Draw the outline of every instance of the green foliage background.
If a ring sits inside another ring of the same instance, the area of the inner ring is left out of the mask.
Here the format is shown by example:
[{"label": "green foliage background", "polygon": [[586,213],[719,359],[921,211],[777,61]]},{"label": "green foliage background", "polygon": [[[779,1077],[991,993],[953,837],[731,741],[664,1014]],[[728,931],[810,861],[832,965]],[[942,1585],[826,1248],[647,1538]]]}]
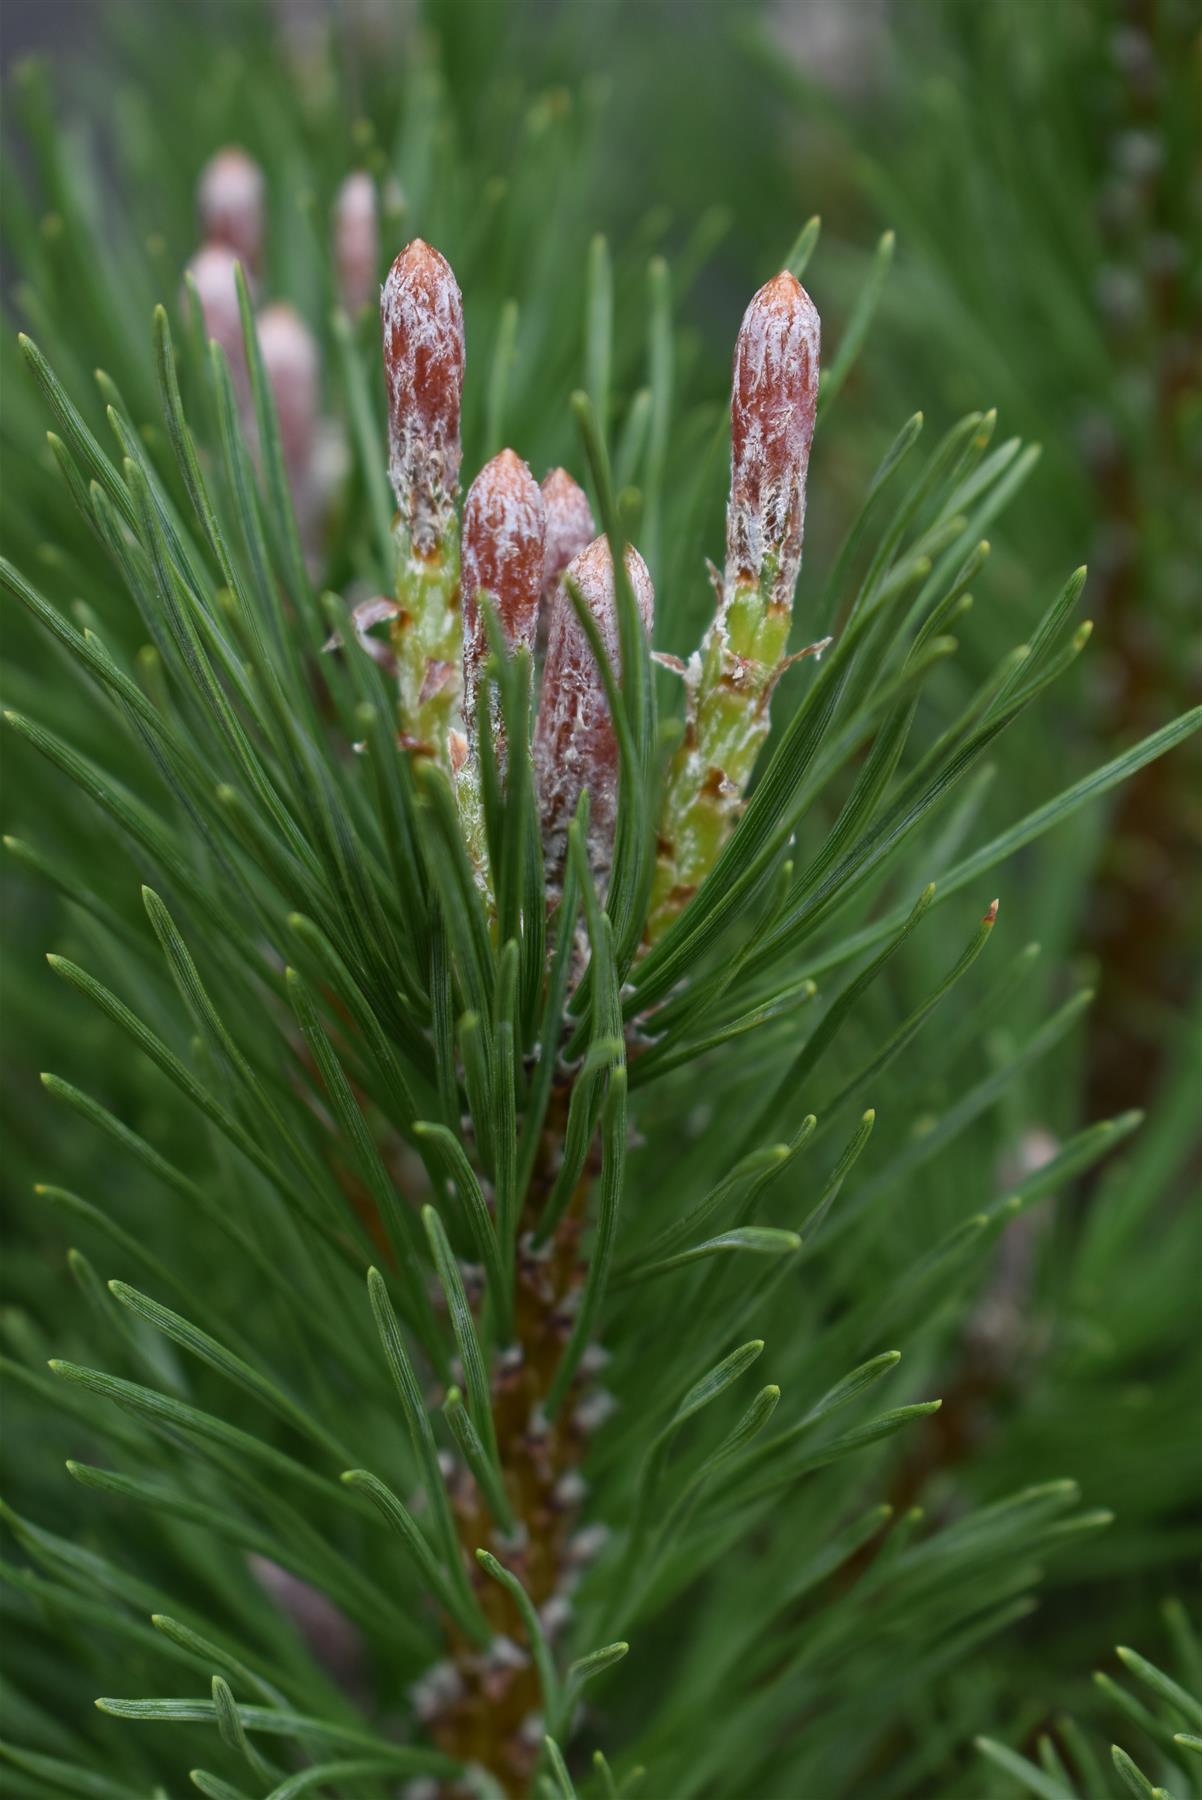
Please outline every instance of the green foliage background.
[{"label": "green foliage background", "polygon": [[[934,442],[966,408],[999,408],[995,445],[1022,438],[973,530],[994,545],[958,648],[923,688],[917,734],[934,742],[1014,644],[1029,640],[1069,567],[1088,560],[1093,646],[986,757],[938,820],[806,950],[823,1007],[864,963],[856,933],[1182,712],[1197,686],[1200,452],[1197,38],[1186,8],[1165,4],[1144,39],[1139,7],[951,1],[895,9],[836,86],[806,63],[808,7],[775,18],[747,4],[518,6],[434,0],[382,50],[343,13],[301,72],[280,53],[268,7],[114,11],[100,64],[13,75],[4,222],[11,279],[4,346],[0,527],[8,560],[161,701],[143,622],[45,447],[48,408],[14,341],[28,331],[110,456],[109,399],[168,483],[170,466],[149,327],[156,301],[172,311],[190,415],[210,450],[217,441],[200,358],[176,307],[180,271],[194,247],[194,178],[214,147],[241,141],[269,173],[268,293],[292,299],[322,338],[330,414],[349,422],[361,389],[370,407],[320,573],[323,588],[388,584],[371,444],[383,445],[373,324],[336,336],[325,222],[338,181],[359,161],[396,173],[404,198],[396,243],[420,231],[450,257],[464,291],[469,351],[465,469],[512,441],[534,466],[584,466],[567,397],[585,380],[599,230],[612,254],[611,442],[618,447],[645,387],[656,429],[636,462],[641,542],[657,579],[657,648],[687,654],[712,606],[702,558],[719,554],[730,346],[745,299],[820,212],[824,228],[806,278],[837,348],[881,268],[880,231],[898,239],[865,347],[815,443],[797,641],[826,630],[824,587],[880,458],[917,407]],[[581,1604],[582,1630],[628,1635],[633,1653],[605,1679],[580,1733],[655,1796],[1000,1796],[1202,1791],[1175,1734],[1200,1728],[1180,1697],[1135,1669],[1146,1715],[1088,1678],[1124,1642],[1197,1687],[1188,1611],[1200,1544],[1197,1139],[1197,754],[1184,742],[938,904],[852,1013],[813,1094],[776,1091],[802,1040],[793,1014],[664,1078],[630,1155],[627,1256],[703,1195],[722,1152],[769,1093],[780,1107],[758,1141],[789,1140],[812,1105],[824,1132],[803,1189],[770,1188],[764,1220],[798,1225],[831,1178],[864,1104],[878,1120],[810,1263],[755,1301],[724,1275],[725,1316],[768,1343],[762,1367],[798,1420],[866,1357],[900,1348],[885,1407],[943,1399],[942,1409],[754,1505],[720,1506],[662,1567],[644,1617],[609,1625],[604,1562]],[[117,1275],[187,1315],[232,1322],[292,1389],[325,1294],[312,1279],[277,1313],[240,1255],[196,1215],[196,1186],[171,1185],[42,1089],[39,1070],[92,1095],[210,1197],[239,1214],[246,1171],[96,1009],[45,967],[48,949],[94,971],[184,1055],[191,1035],[138,899],[159,874],[29,742],[8,734],[4,828],[21,844],[7,873],[4,1026],[6,1268],[4,1494],[19,1524],[6,1552],[4,1738],[16,1744],[13,1792],[177,1793],[196,1762],[246,1782],[247,1762],[206,1724],[146,1730],[93,1712],[94,1697],[206,1691],[213,1658],[176,1651],[145,1620],[168,1601],[284,1668],[313,1713],[353,1710],[212,1532],[80,1490],[61,1463],[172,1468],[173,1446],[44,1372],[51,1356],[183,1392],[176,1350],[111,1303],[102,1281]],[[598,1437],[589,1476],[597,1518],[619,1518],[664,1410],[739,1338],[690,1326],[634,1289],[613,1297],[604,1330],[618,1412]],[[78,680],[78,655],[7,605],[5,699],[158,809],[174,807],[142,746]],[[274,1025],[243,993],[223,920],[193,899],[177,922],[254,1067],[275,1069]],[[346,1288],[324,1325],[346,1336],[358,1457],[390,1418],[364,1305]],[[943,980],[995,890],[1004,940],[946,998],[908,1052],[861,1089],[858,1078]],[[365,1620],[372,1658],[354,1707],[388,1735],[421,1658]],[[92,1217],[32,1193],[36,1182],[85,1196],[176,1277],[173,1295]],[[259,1433],[264,1416],[208,1369],[187,1366],[192,1401]],[[338,1550],[373,1587],[406,1579],[355,1517]],[[800,868],[847,796],[839,781],[799,838]],[[1043,1175],[1021,1165],[1033,1127],[1068,1147]],[[250,1505],[220,1468],[199,1480],[208,1505]],[[1117,1738],[1147,1775],[1088,1758]],[[1003,1237],[998,1203],[1017,1188],[1030,1207]],[[717,1426],[687,1448],[694,1470],[722,1438]],[[797,673],[777,704],[787,722],[809,678]],[[1085,1729],[1056,1725],[1059,1753],[1036,1742],[1067,1708]],[[873,1560],[882,1504],[900,1521]],[[211,894],[221,885],[176,816]],[[512,360],[496,361],[516,301]]]}]

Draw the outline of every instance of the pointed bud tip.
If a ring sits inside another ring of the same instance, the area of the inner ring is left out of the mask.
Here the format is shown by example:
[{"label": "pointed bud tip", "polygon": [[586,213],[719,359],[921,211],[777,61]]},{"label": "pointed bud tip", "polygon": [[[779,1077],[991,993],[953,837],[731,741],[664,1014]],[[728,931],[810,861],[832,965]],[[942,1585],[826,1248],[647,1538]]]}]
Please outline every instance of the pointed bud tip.
[{"label": "pointed bud tip", "polygon": [[449,282],[458,295],[458,288],[450,263],[443,254],[422,238],[414,237],[393,259],[385,284],[385,291],[391,286],[403,285],[418,290],[423,287],[432,294]]},{"label": "pointed bud tip", "polygon": [[543,582],[543,604],[549,606],[561,576],[570,563],[594,538],[596,530],[587,494],[563,467],[555,467],[545,475],[540,485],[545,515]]},{"label": "pointed bud tip", "polygon": [[540,485],[545,498],[553,494],[568,493],[576,494],[582,490],[567,470],[557,464],[546,472]]},{"label": "pointed bud tip", "polygon": [[807,328],[818,329],[818,313],[813,301],[799,279],[788,269],[783,269],[757,290],[745,313],[740,335],[757,321],[758,316],[786,321],[796,318],[804,320]]}]

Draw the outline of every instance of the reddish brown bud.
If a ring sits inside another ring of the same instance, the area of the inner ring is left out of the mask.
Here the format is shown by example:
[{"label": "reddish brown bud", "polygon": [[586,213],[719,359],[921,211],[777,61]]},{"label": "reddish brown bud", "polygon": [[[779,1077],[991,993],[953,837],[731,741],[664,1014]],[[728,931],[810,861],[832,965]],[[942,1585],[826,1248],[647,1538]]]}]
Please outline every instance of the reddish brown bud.
[{"label": "reddish brown bud", "polygon": [[543,577],[543,597],[540,611],[537,647],[540,653],[545,653],[554,597],[561,575],[568,565],[595,537],[596,529],[586,494],[563,468],[555,468],[548,472],[541,484],[547,519]]},{"label": "reddish brown bud", "polygon": [[377,286],[379,258],[379,224],[375,184],[365,171],[356,171],[348,176],[341,185],[335,202],[333,228],[334,257],[341,301],[347,313],[354,317],[370,302]]},{"label": "reddish brown bud", "polygon": [[504,449],[483,468],[469,489],[463,511],[461,581],[464,635],[464,712],[470,735],[474,727],[477,691],[489,649],[484,613],[477,600],[481,590],[489,596],[508,647],[534,649],[544,565],[545,512],[542,494],[525,462],[510,449]]},{"label": "reddish brown bud", "polygon": [[265,180],[260,166],[241,148],[232,145],[216,153],[205,166],[199,178],[197,196],[202,236],[210,243],[225,245],[251,271],[257,270],[262,256],[265,219]]},{"label": "reddish brown bud", "polygon": [[286,303],[275,303],[258,314],[256,328],[264,369],[276,405],[282,449],[288,470],[295,481],[309,472],[317,431],[320,395],[320,354],[315,337],[295,309]]},{"label": "reddish brown bud", "polygon": [[235,271],[238,259],[231,249],[222,244],[207,244],[199,250],[188,265],[188,272],[195,282],[206,337],[218,343],[228,358],[238,387],[245,384],[245,355]]},{"label": "reddish brown bud", "polygon": [[762,287],[748,305],[738,336],[733,369],[731,487],[727,516],[724,604],[727,608],[738,585],[760,582],[766,560],[773,560],[767,602],[789,608],[801,563],[807,471],[818,397],[820,320],[812,301],[793,275],[786,270]]},{"label": "reddish brown bud", "polygon": [[581,487],[563,468],[558,467],[549,471],[540,485],[546,513],[546,533],[543,578],[543,598],[549,607],[562,573],[573,559],[594,540],[596,529],[587,496]]},{"label": "reddish brown bud", "polygon": [[462,303],[459,289],[446,258],[417,238],[394,261],[384,286],[381,307],[389,408],[390,476],[401,518],[417,556],[433,557],[449,524],[458,486],[460,459],[460,407],[465,361]]},{"label": "reddish brown bud", "polygon": [[[589,858],[597,872],[607,871],[612,852],[618,792],[618,747],[600,672],[565,585],[572,582],[598,626],[601,640],[614,671],[620,676],[621,662],[613,563],[607,539],[601,535],[572,560],[553,599],[534,746],[534,756],[548,866],[557,871],[563,865],[568,833],[582,789],[590,793]],[[630,546],[625,552],[625,566],[645,630],[650,634],[654,603],[652,581],[642,557]]]}]

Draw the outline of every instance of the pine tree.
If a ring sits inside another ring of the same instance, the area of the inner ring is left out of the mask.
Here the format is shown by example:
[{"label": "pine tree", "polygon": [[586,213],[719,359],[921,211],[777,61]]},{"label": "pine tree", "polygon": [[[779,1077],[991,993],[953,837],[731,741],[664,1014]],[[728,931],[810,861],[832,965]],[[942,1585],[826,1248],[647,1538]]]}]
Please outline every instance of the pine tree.
[{"label": "pine tree", "polygon": [[[449,117],[424,64],[411,72],[397,151],[348,137],[297,220],[279,191],[289,165],[256,87],[263,156],[215,145],[198,184],[196,241],[125,257],[31,75],[23,99],[49,215],[15,224],[25,272],[18,438],[49,421],[49,462],[8,455],[6,591],[24,618],[10,693],[24,833],[8,844],[41,893],[64,897],[47,980],[13,956],[14,1006],[52,1058],[37,1113],[56,1107],[6,1328],[20,1455],[4,1578],[28,1645],[13,1662],[9,1759],[15,1792],[249,1794],[795,1796],[928,1793],[973,1731],[995,1732],[990,1693],[953,1685],[946,1720],[923,1718],[924,1697],[1029,1611],[1046,1562],[1089,1541],[1109,1516],[1044,1466],[976,1506],[918,1504],[948,1362],[965,1333],[1003,1357],[1020,1247],[1044,1200],[1122,1145],[1140,1121],[1127,1113],[1023,1152],[996,1181],[980,1122],[1081,1028],[1085,990],[981,1053],[1037,958],[1033,945],[991,951],[1015,854],[1184,739],[1197,715],[1167,725],[989,835],[980,829],[987,760],[1086,649],[1079,569],[985,677],[949,706],[944,683],[989,570],[984,536],[1023,456],[974,410],[925,448],[921,414],[904,423],[829,555],[803,557],[807,491],[841,432],[837,401],[865,338],[893,248],[887,235],[841,333],[820,332],[816,221],[748,297],[735,351],[724,560],[700,615],[728,417],[692,409],[675,328],[685,280],[642,249],[575,240],[589,157],[559,96],[524,117],[534,153],[482,222],[472,163],[433,174]],[[989,1739],[983,1761],[1044,1793],[1074,1792],[1047,1751],[1032,1775]],[[1139,1662],[1176,1732],[1194,1713]],[[42,1257],[47,1214],[67,1237],[66,1277]],[[558,190],[563,244],[548,200],[558,151],[582,186]],[[148,344],[125,269],[157,294]],[[339,110],[314,73],[307,129]],[[82,376],[97,353],[105,440]]]}]

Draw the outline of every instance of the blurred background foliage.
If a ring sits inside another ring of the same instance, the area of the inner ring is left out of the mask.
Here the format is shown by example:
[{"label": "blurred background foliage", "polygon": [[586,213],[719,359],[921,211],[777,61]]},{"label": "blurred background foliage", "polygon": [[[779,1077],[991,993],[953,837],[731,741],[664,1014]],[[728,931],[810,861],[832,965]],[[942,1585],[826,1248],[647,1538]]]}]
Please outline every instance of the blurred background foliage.
[{"label": "blurred background foliage", "polygon": [[[159,415],[147,338],[152,303],[174,297],[195,241],[194,182],[215,147],[241,142],[269,173],[267,294],[290,298],[322,340],[330,414],[346,413],[340,350],[331,335],[327,216],[339,182],[358,164],[396,176],[387,247],[420,232],[448,254],[464,291],[470,362],[494,372],[514,330],[500,414],[485,381],[469,382],[465,465],[492,453],[497,422],[537,468],[575,455],[565,396],[577,382],[590,241],[604,230],[614,253],[616,436],[648,374],[648,272],[666,256],[677,326],[665,509],[651,558],[662,600],[658,647],[686,650],[711,605],[701,559],[719,552],[729,348],[748,292],[781,264],[806,219],[822,214],[821,252],[808,277],[830,344],[841,336],[886,228],[897,244],[871,335],[812,466],[806,566],[828,567],[875,465],[905,418],[921,406],[938,433],[966,407],[998,407],[999,431],[1043,448],[1005,513],[961,656],[933,681],[931,705],[953,716],[1073,564],[1087,560],[1095,647],[974,789],[977,833],[986,838],[1198,699],[1202,618],[1202,259],[1198,15],[1185,0],[859,0],[853,5],[711,0],[430,0],[420,8],[387,0],[200,0],[39,13],[51,67],[16,60],[19,16],[8,21],[1,528],[12,561],[80,600],[75,614],[134,657],[128,609],[63,490],[49,486],[43,406],[15,353],[14,328],[33,333],[99,436],[107,430],[92,370],[102,366],[153,446]],[[1001,887],[1010,945],[1042,944],[1034,970],[986,1011],[941,1014],[941,1036],[894,1082],[864,1167],[883,1266],[897,1237],[963,1216],[965,1191],[1006,1192],[1052,1139],[1137,1105],[1150,1116],[1117,1160],[1079,1182],[1008,1247],[968,1309],[942,1321],[910,1375],[946,1403],[878,1465],[878,1493],[947,1518],[1034,1481],[1070,1475],[1115,1522],[1052,1562],[1040,1609],[968,1658],[933,1672],[922,1727],[946,1752],[874,1793],[1014,1793],[1013,1770],[957,1760],[966,1729],[1026,1743],[1060,1706],[1103,1721],[1108,1703],[1087,1677],[1116,1641],[1163,1650],[1162,1597],[1192,1588],[1202,1536],[1197,1308],[1202,1262],[1197,1210],[1199,791],[1197,752],[1188,744],[1011,861]],[[187,1167],[190,1146],[156,1086],[114,1058],[107,1025],[53,983],[41,954],[87,937],[81,916],[18,866],[7,877],[4,1075],[8,1347],[20,1357],[56,1347],[64,1237],[30,1186],[124,1178],[97,1140],[42,1097],[38,1069],[102,1087],[105,1103]],[[30,751],[7,745],[4,828],[54,854],[91,833],[97,895],[124,918],[128,881],[93,813],[64,801]],[[1082,984],[1098,988],[1087,1023],[1016,1081],[948,1151],[924,1163],[921,1140],[965,1063],[984,1081]],[[5,693],[137,786],[136,759],[53,678],[56,652],[9,610]],[[77,1497],[49,1481],[39,1408],[11,1404],[4,1489],[53,1528],[69,1528]],[[363,576],[371,495],[356,463],[329,533],[321,579],[341,591]],[[879,1005],[882,1023],[933,985],[947,953],[916,942]],[[904,1209],[870,1184],[902,1148],[914,1153]],[[851,1267],[833,1281],[831,1305],[866,1277]],[[798,614],[820,598],[803,571]]]}]

